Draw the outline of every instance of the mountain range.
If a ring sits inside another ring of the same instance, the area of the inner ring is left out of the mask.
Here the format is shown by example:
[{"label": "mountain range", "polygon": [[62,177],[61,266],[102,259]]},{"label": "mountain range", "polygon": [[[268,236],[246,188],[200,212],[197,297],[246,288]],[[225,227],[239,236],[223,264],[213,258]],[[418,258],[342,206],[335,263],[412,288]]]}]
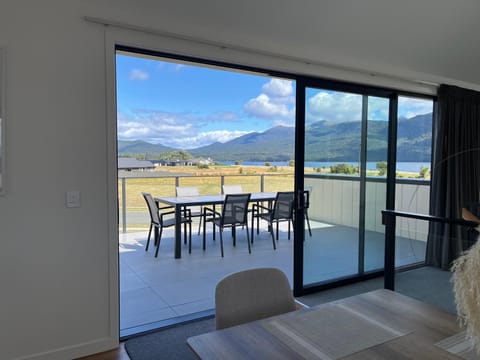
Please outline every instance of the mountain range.
[{"label": "mountain range", "polygon": [[[261,133],[255,132],[244,135],[224,143],[216,142],[206,146],[187,150],[195,157],[210,157],[217,161],[286,161],[294,159],[295,127],[277,126]],[[318,121],[305,128],[305,161],[316,162],[329,161],[333,162],[342,161],[349,162],[358,161],[361,137],[361,121],[341,122]],[[404,162],[423,162],[430,161],[432,122],[432,113],[408,118],[399,118],[397,137],[397,161]],[[369,120],[367,124],[367,161],[386,161],[388,130],[388,122]],[[156,155],[177,150],[166,146],[153,144],[139,140],[136,141],[118,141],[118,152],[119,156],[127,154],[147,154]]]}]

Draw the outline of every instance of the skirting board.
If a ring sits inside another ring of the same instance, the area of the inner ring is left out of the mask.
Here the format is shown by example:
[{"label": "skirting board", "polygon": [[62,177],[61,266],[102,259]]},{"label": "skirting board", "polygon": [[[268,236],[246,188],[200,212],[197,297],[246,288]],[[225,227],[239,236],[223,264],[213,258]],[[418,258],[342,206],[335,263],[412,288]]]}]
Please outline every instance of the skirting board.
[{"label": "skirting board", "polygon": [[13,360],[61,360],[77,358],[115,349],[119,346],[119,342],[118,337],[114,338],[104,338],[80,344],[74,345],[45,352],[23,356],[12,359]]}]

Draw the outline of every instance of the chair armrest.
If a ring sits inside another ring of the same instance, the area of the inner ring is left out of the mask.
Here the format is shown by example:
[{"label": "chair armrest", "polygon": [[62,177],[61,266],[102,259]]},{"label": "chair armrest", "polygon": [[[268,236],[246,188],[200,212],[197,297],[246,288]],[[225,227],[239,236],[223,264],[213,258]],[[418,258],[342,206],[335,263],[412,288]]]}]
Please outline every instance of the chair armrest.
[{"label": "chair armrest", "polygon": [[265,210],[269,212],[273,209],[271,209],[269,208],[259,204],[253,204],[252,206],[252,210],[254,214],[256,210],[258,213],[260,209],[263,210]]},{"label": "chair armrest", "polygon": [[[214,210],[211,208],[207,207],[203,207],[203,211],[205,216],[209,215],[213,215],[215,217],[221,217],[221,213],[217,212],[219,211]],[[210,214],[206,214],[209,212],[210,212]]]},{"label": "chair armrest", "polygon": [[[182,213],[181,216],[181,221],[185,221],[186,220],[191,221],[191,213],[190,209],[182,209],[181,212]],[[161,220],[163,221],[164,216],[169,215],[175,215],[175,211],[171,211],[167,212],[160,213]]]},{"label": "chair armrest", "polygon": [[174,209],[174,207],[172,206],[167,206],[159,207],[157,202],[157,206],[159,210]]}]

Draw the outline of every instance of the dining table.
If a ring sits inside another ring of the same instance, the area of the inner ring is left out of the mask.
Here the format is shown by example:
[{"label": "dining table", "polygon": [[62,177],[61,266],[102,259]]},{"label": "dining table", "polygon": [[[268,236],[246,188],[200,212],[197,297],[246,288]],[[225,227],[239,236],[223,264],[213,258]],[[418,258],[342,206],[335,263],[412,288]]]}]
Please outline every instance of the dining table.
[{"label": "dining table", "polygon": [[[175,229],[174,242],[175,240],[174,255],[175,258],[181,258],[182,243],[181,234],[181,219],[182,209],[186,207],[213,205],[213,206],[223,204],[225,199],[226,194],[216,194],[212,195],[183,196],[165,197],[155,197],[156,202],[168,205],[174,207],[175,215]],[[269,202],[275,200],[277,192],[256,192],[251,193],[250,202]]]},{"label": "dining table", "polygon": [[187,339],[187,344],[200,359],[316,359],[327,360],[340,359],[344,360],[407,359],[478,359],[476,352],[472,349],[464,331],[459,327],[455,315],[429,304],[390,290],[380,289],[327,303],[191,337]]}]

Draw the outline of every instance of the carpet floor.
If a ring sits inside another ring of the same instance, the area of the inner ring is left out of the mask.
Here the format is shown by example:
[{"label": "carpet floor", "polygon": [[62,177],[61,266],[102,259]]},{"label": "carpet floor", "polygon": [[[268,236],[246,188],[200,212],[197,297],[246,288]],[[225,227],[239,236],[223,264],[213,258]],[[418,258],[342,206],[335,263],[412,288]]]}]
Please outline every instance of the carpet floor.
[{"label": "carpet floor", "polygon": [[131,360],[154,360],[173,359],[192,360],[197,358],[193,352],[188,346],[186,342],[189,337],[212,331],[215,329],[215,318],[209,318],[207,319],[197,320],[185,324],[181,324],[145,335],[129,339],[125,343],[125,348]]}]

